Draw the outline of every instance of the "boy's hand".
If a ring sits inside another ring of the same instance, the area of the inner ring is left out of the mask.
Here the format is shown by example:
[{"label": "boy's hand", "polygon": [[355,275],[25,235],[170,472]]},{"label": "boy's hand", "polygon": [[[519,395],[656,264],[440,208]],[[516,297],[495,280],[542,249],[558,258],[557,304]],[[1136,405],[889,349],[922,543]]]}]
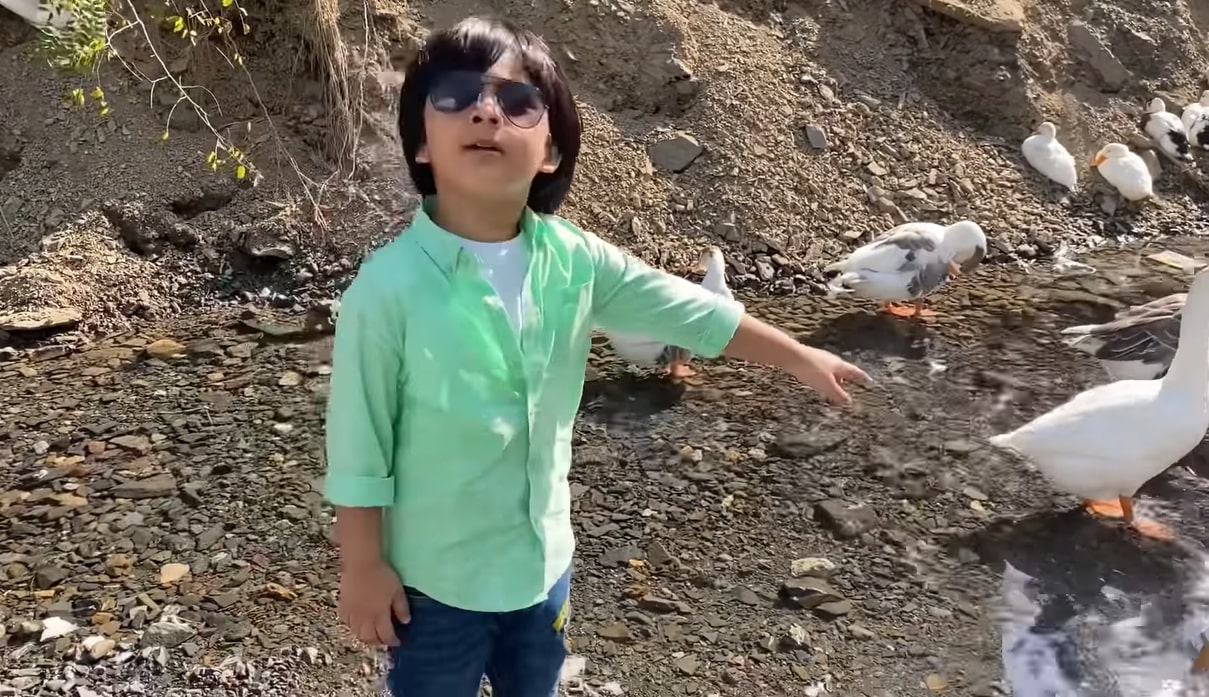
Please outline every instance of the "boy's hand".
[{"label": "boy's hand", "polygon": [[339,617],[363,643],[373,646],[398,646],[399,640],[394,629],[394,619],[403,624],[410,623],[410,609],[404,589],[395,571],[385,561],[379,560],[364,565],[344,566],[341,572],[338,606]]},{"label": "boy's hand", "polygon": [[801,358],[790,372],[802,383],[818,392],[829,402],[835,404],[846,404],[851,402],[851,398],[844,388],[844,383],[855,380],[867,384],[872,382],[866,373],[854,365],[827,351],[803,345]]}]

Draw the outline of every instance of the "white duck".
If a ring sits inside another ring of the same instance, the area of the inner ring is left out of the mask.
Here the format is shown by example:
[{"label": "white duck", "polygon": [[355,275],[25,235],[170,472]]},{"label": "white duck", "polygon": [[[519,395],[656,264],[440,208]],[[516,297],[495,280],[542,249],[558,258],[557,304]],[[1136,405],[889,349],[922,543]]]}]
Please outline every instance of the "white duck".
[{"label": "white duck", "polygon": [[1049,179],[1074,192],[1077,188],[1077,174],[1075,160],[1069,152],[1056,138],[1056,125],[1047,121],[1040,124],[1035,133],[1024,140],[1021,147],[1023,156],[1031,166]]},{"label": "white duck", "polygon": [[1092,163],[1099,173],[1128,201],[1140,201],[1153,196],[1153,179],[1145,160],[1121,143],[1111,143],[1100,149]]},{"label": "white duck", "polygon": [[1186,129],[1180,118],[1166,110],[1166,105],[1163,99],[1156,97],[1149,102],[1140,125],[1144,133],[1154,141],[1165,155],[1174,160],[1188,162],[1192,161]]},{"label": "white duck", "polygon": [[1187,105],[1182,112],[1181,119],[1187,134],[1191,146],[1209,149],[1209,90],[1204,90],[1198,102]]},{"label": "white duck", "polygon": [[1109,323],[1075,326],[1064,329],[1061,333],[1070,337],[1066,341],[1067,345],[1097,358],[1107,373],[1115,380],[1151,380],[1165,375],[1178,346],[1182,310],[1187,296],[1181,292],[1121,311]]},{"label": "white duck", "polygon": [[[893,228],[877,239],[855,250],[845,259],[823,268],[825,274],[837,274],[828,284],[833,293],[851,293],[857,297],[881,301],[883,310],[893,315],[914,318],[935,316],[937,312],[923,309],[923,298],[937,290],[951,278],[972,271],[981,261],[987,252],[987,240],[981,227],[972,221],[962,221],[947,227],[932,223],[920,222],[907,223]],[[911,300],[913,308],[895,304]]]},{"label": "white duck", "polygon": [[[610,334],[606,333],[611,345],[619,356],[633,363],[644,366],[657,366],[666,370],[669,376],[676,380],[692,376],[696,372],[687,364],[692,355],[689,350],[663,343],[646,336],[614,333]],[[711,246],[702,253],[695,271],[705,273],[700,285],[705,289],[733,300],[733,293],[726,283],[725,270],[725,262],[722,251],[717,246]]]},{"label": "white duck", "polygon": [[1166,376],[1157,380],[1122,380],[1086,390],[1060,406],[1009,433],[993,436],[988,441],[996,447],[1015,451],[1031,461],[1056,488],[1082,498],[1086,507],[1102,515],[1125,518],[1133,527],[1148,536],[1169,540],[1171,534],[1158,522],[1135,518],[1131,499],[1139,488],[1199,445],[1209,427],[1209,272],[1203,271],[1196,275],[1187,297],[1180,328],[1181,340]]}]

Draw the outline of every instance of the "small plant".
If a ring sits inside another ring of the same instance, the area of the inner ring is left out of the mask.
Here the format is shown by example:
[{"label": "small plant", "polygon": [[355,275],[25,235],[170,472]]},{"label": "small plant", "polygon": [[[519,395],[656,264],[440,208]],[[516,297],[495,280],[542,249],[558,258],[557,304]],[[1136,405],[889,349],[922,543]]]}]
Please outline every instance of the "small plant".
[{"label": "small plant", "polygon": [[[159,142],[167,142],[171,136],[170,127],[175,110],[183,104],[193,110],[203,125],[215,137],[215,146],[204,157],[205,166],[213,171],[228,170],[235,179],[258,181],[259,175],[244,151],[211,124],[209,115],[193,96],[194,91],[209,93],[204,87],[184,84],[175,76],[157,50],[147,24],[135,8],[124,0],[42,0],[42,8],[49,13],[49,22],[41,28],[42,36],[40,47],[49,64],[56,69],[88,77],[94,83],[92,88],[76,87],[69,93],[68,103],[79,108],[94,103],[99,118],[109,118],[112,109],[100,84],[99,72],[103,63],[115,57],[134,78],[151,84],[153,104],[156,90],[167,87],[178,95],[168,114],[164,131],[159,134]],[[231,68],[250,80],[235,38],[251,32],[246,10],[234,0],[215,0],[218,6],[213,10],[202,0],[187,5],[177,0],[165,0],[163,12],[148,12],[148,18],[169,34],[196,47],[205,40]],[[157,77],[147,76],[122,54],[122,42],[115,42],[115,37],[131,31],[158,64],[161,74]]]},{"label": "small plant", "polygon": [[110,15],[110,0],[43,0],[42,6],[49,14],[49,23],[41,29],[42,35],[41,47],[50,65],[58,69],[86,73],[95,71],[110,54],[108,23]]}]

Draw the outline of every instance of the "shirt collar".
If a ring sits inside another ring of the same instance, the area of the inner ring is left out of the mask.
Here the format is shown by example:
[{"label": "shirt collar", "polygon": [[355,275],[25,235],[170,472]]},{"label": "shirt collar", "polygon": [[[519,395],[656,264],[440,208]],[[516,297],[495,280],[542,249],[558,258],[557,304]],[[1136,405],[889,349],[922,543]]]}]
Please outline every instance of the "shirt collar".
[{"label": "shirt collar", "polygon": [[[469,253],[461,243],[461,238],[440,227],[429,215],[429,211],[435,203],[434,197],[427,197],[421,202],[405,235],[413,238],[430,258],[446,273],[451,273],[457,269],[458,265]],[[541,237],[543,229],[539,216],[526,206],[523,213],[520,228],[520,235],[526,239],[531,250]]]}]

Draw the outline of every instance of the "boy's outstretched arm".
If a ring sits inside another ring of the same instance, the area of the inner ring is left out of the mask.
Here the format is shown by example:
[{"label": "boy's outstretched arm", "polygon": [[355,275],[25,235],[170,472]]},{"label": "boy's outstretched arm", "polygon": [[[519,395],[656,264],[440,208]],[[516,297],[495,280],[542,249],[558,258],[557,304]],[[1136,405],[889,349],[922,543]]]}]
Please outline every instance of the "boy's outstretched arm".
[{"label": "boy's outstretched arm", "polygon": [[741,319],[732,339],[722,351],[723,355],[755,363],[779,367],[792,375],[805,385],[817,391],[831,403],[847,403],[852,399],[844,388],[845,382],[858,381],[868,384],[871,379],[861,369],[826,351],[804,345],[781,330],[745,314]]},{"label": "boy's outstretched arm", "polygon": [[394,464],[395,428],[399,412],[403,341],[398,312],[391,306],[389,293],[376,292],[366,283],[354,282],[342,297],[333,352],[333,367],[326,423],[326,459],[325,496],[336,508],[335,538],[341,561],[339,616],[365,644],[397,645],[398,641],[392,621],[408,622],[409,611],[400,580],[383,557],[383,511],[395,502]]},{"label": "boy's outstretched arm", "polygon": [[805,346],[778,329],[745,314],[741,303],[724,298],[682,278],[659,271],[597,237],[585,232],[595,265],[593,311],[597,326],[610,331],[645,334],[665,343],[686,348],[704,357],[723,355],[781,368],[834,403],[845,403],[851,399],[842,386],[851,380],[868,381],[868,376],[857,367],[824,350]]}]

